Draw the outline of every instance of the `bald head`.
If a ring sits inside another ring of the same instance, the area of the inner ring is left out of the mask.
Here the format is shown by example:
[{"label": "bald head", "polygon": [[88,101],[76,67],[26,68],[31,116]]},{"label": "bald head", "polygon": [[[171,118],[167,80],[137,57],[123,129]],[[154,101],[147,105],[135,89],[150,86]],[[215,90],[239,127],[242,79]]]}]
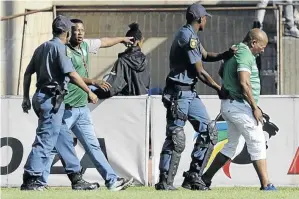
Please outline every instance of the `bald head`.
[{"label": "bald head", "polygon": [[265,47],[267,46],[268,42],[268,38],[267,34],[263,31],[257,28],[253,28],[255,29],[252,29],[248,32],[243,41],[243,42],[247,44],[253,53],[254,54],[258,54],[263,52]]},{"label": "bald head", "polygon": [[268,38],[266,33],[260,29],[256,28],[254,28],[249,31],[244,39],[244,42],[249,43],[253,41],[254,40],[258,41],[259,42],[264,42],[262,43],[267,44],[268,42]]}]

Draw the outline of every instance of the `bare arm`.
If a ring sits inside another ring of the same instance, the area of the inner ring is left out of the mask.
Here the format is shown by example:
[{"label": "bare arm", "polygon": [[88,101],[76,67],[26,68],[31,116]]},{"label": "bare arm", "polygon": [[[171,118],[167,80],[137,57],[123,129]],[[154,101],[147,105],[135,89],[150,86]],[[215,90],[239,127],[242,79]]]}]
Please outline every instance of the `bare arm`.
[{"label": "bare arm", "polygon": [[28,113],[28,112],[31,108],[31,104],[29,96],[30,87],[31,83],[31,75],[35,73],[34,60],[35,52],[29,64],[26,69],[25,74],[24,72],[23,89],[23,99],[22,106],[23,112]]},{"label": "bare arm", "polygon": [[219,53],[209,52],[206,51],[200,43],[200,45],[202,56],[202,60],[206,62],[214,62],[219,61],[223,59],[223,53]]},{"label": "bare arm", "polygon": [[82,78],[85,83],[85,84],[90,85],[95,85],[95,80],[87,78],[82,77]]},{"label": "bare arm", "polygon": [[74,71],[75,72],[72,72],[68,73],[69,76],[72,82],[74,83],[82,89],[87,93],[88,93],[88,96],[91,102],[95,104],[96,102],[97,104],[98,98],[89,88],[85,83],[83,79],[80,77],[78,73]]},{"label": "bare arm", "polygon": [[101,42],[101,44],[100,48],[103,48],[110,47],[123,42],[130,42],[130,39],[132,39],[132,37],[116,37],[112,38],[108,37],[103,37],[105,38],[100,38]]},{"label": "bare arm", "polygon": [[198,73],[198,78],[204,83],[208,86],[216,90],[216,91],[220,91],[221,89],[221,88],[213,79],[204,69],[201,62],[196,62],[195,67],[196,65],[196,69]]},{"label": "bare arm", "polygon": [[23,95],[25,98],[29,98],[29,94],[31,82],[31,78],[32,74],[28,72],[27,73],[27,69],[24,75],[23,86]]},{"label": "bare arm", "polygon": [[206,62],[214,62],[222,60],[227,60],[234,56],[237,52],[237,48],[234,46],[233,46],[228,50],[222,53],[207,52],[201,44],[200,43],[200,48],[202,55],[202,60]]},{"label": "bare arm", "polygon": [[28,66],[24,75],[23,90],[23,99],[22,106],[23,112],[28,113],[28,112],[31,108],[31,104],[29,96],[29,93],[31,81],[31,77],[33,73],[28,69],[30,67]]},{"label": "bare arm", "polygon": [[246,71],[240,71],[239,74],[239,78],[241,86],[243,90],[243,96],[244,96],[246,101],[248,102],[252,109],[252,110],[256,110],[258,108],[256,103],[253,97],[251,85],[250,80],[250,73]]},{"label": "bare arm", "polygon": [[82,89],[87,93],[90,93],[91,91],[88,87],[84,81],[79,75],[78,73],[74,71],[75,72],[72,72],[68,73],[69,76],[72,82],[74,83]]},{"label": "bare arm", "polygon": [[31,82],[31,78],[32,74],[36,73],[35,72],[34,63],[34,54],[29,64],[26,69],[25,74],[24,72],[23,88],[23,97],[25,98],[29,98],[29,94]]}]

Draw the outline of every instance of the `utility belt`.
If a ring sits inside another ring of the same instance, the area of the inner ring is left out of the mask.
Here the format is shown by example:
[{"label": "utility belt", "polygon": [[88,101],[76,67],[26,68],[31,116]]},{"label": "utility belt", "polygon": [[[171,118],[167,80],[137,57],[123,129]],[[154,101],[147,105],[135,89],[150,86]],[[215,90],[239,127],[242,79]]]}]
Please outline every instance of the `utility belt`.
[{"label": "utility belt", "polygon": [[179,82],[174,81],[170,79],[167,79],[166,84],[166,89],[172,90],[170,89],[172,89],[178,92],[181,91],[194,91],[195,89],[195,84],[189,85],[190,84],[186,84]]},{"label": "utility belt", "polygon": [[70,111],[74,108],[81,108],[86,106],[87,105],[79,106],[75,107],[70,105],[71,104],[65,104],[65,110],[70,110]]},{"label": "utility belt", "polygon": [[53,112],[56,113],[57,113],[64,99],[64,97],[67,93],[65,89],[59,84],[55,81],[49,85],[45,86],[40,89],[39,88],[39,92],[43,93],[51,97],[53,97],[52,100],[53,108]]}]

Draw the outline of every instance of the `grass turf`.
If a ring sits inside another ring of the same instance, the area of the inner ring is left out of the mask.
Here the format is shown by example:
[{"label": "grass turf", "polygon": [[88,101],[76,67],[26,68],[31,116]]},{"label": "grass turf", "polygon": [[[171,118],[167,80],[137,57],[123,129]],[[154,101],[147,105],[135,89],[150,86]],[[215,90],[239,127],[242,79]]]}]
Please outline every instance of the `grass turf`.
[{"label": "grass turf", "polygon": [[1,198],[4,199],[73,199],[90,199],[94,198],[111,199],[179,199],[183,198],[190,199],[258,199],[299,199],[299,187],[278,187],[280,191],[271,192],[267,192],[261,191],[256,187],[227,187],[215,188],[211,191],[191,191],[180,188],[178,191],[169,192],[171,191],[157,191],[152,187],[131,187],[124,191],[116,192],[111,192],[104,188],[98,190],[92,191],[74,191],[69,188],[52,188],[52,187],[45,191],[35,191],[37,192],[29,191],[20,191],[19,188],[1,188]]}]

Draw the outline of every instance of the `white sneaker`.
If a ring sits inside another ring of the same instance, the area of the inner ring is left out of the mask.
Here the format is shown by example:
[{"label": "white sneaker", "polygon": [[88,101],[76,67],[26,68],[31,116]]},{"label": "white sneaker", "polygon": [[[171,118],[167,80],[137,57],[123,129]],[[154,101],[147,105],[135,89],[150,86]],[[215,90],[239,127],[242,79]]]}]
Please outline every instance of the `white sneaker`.
[{"label": "white sneaker", "polygon": [[116,182],[112,185],[108,187],[108,190],[113,191],[117,191],[124,190],[131,186],[133,182],[133,178],[130,179],[118,178]]},{"label": "white sneaker", "polygon": [[299,31],[297,27],[295,26],[293,26],[293,27],[289,29],[290,28],[285,28],[284,33],[285,36],[290,36],[294,37],[299,38]]}]

